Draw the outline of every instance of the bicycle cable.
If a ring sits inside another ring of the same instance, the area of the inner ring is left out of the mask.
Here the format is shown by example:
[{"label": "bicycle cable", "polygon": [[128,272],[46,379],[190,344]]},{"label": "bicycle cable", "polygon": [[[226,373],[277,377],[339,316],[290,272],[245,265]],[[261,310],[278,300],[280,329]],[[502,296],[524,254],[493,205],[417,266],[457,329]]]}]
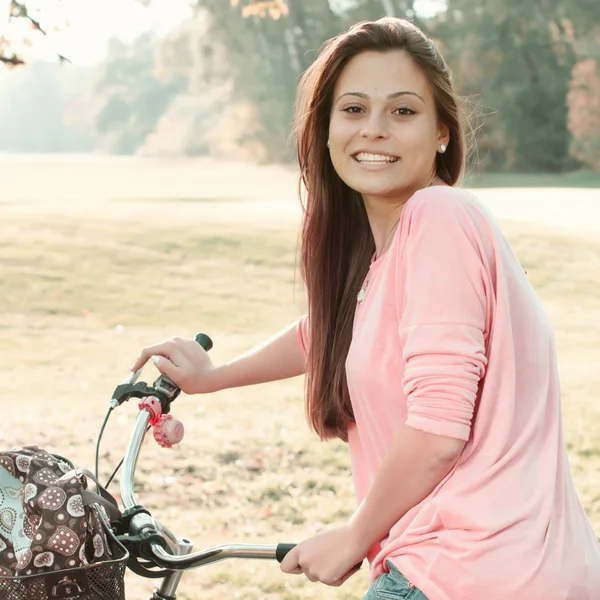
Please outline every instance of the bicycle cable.
[{"label": "bicycle cable", "polygon": [[109,488],[108,487],[116,475],[122,465],[124,461],[124,458],[122,458],[117,466],[113,472],[105,485],[105,488]]},{"label": "bicycle cable", "polygon": [[[109,408],[102,425],[99,433],[96,446],[95,459],[95,476],[97,481],[99,481],[99,452],[101,440],[107,423],[111,413],[113,411],[113,407],[109,405]],[[98,483],[96,483],[96,490],[99,495],[100,493],[100,488]]]},{"label": "bicycle cable", "polygon": [[[113,480],[116,475],[121,467],[124,461],[124,457],[123,457],[111,475],[104,487],[107,488]],[[149,425],[146,430],[146,434],[151,428],[151,426]]]}]

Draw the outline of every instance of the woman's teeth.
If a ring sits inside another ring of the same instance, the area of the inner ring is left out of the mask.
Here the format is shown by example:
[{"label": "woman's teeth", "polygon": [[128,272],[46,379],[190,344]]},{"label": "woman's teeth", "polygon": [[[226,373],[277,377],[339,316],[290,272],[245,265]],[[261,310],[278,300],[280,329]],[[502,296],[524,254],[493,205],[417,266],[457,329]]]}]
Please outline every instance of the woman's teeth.
[{"label": "woman's teeth", "polygon": [[375,164],[392,163],[397,161],[399,157],[394,157],[387,155],[381,155],[365,153],[359,153],[354,157],[358,162],[366,164]]}]

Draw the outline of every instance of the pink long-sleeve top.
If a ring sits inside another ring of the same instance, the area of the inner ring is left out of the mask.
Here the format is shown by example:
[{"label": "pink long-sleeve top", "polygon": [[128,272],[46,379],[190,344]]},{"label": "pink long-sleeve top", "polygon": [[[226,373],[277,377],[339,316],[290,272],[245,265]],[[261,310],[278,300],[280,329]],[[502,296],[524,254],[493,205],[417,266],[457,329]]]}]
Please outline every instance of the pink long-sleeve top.
[{"label": "pink long-sleeve top", "polygon": [[[369,554],[372,580],[387,569],[388,559],[431,600],[600,600],[600,546],[577,495],[570,470],[561,421],[561,401],[555,344],[551,325],[527,277],[492,215],[472,194],[458,188],[432,187],[417,192],[406,204],[390,250],[371,264],[364,301],[356,306],[352,341],[346,364],[348,385],[355,417],[349,431],[349,444],[357,501],[364,499],[401,425],[467,442],[454,470],[425,499],[399,518],[386,537]],[[306,315],[298,321],[298,339],[304,352],[309,351],[310,321]]]}]

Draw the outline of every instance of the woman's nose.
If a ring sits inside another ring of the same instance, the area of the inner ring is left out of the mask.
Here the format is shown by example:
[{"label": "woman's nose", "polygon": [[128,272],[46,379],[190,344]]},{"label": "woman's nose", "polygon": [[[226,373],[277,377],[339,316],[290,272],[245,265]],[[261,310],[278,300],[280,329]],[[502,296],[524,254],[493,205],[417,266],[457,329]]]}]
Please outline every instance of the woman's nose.
[{"label": "woman's nose", "polygon": [[371,112],[368,116],[361,130],[361,136],[368,139],[379,139],[386,138],[388,134],[387,133],[384,116],[376,112]]}]

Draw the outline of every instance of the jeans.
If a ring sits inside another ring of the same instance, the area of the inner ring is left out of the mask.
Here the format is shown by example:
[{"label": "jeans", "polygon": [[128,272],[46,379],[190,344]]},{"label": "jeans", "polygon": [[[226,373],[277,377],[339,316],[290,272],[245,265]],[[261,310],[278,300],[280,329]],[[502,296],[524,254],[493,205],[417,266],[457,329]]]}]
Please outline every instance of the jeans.
[{"label": "jeans", "polygon": [[413,586],[391,562],[388,562],[389,572],[380,575],[369,589],[362,600],[428,600],[424,594],[417,588]]}]

